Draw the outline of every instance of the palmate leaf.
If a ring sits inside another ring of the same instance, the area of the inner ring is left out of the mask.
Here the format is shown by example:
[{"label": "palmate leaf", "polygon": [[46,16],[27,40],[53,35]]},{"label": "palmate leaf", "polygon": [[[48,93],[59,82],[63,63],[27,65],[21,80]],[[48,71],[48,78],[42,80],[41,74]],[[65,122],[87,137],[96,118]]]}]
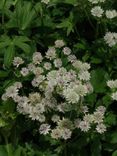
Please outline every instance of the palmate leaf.
[{"label": "palmate leaf", "polygon": [[13,39],[7,36],[3,36],[0,41],[0,49],[4,49],[3,48],[5,49],[4,58],[4,63],[5,67],[10,67],[11,65],[15,54],[16,48],[17,47],[19,48],[26,53],[29,53],[30,51],[30,46],[25,42],[29,42],[30,41],[28,37],[24,36],[14,36]]},{"label": "palmate leaf", "polygon": [[74,14],[70,13],[70,16],[62,21],[58,26],[57,24],[57,28],[65,28],[66,30],[67,36],[72,32],[74,32],[73,26],[74,28],[73,23],[73,15]]},{"label": "palmate leaf", "polygon": [[93,142],[91,146],[91,151],[92,155],[90,156],[101,156],[101,150],[102,146],[101,148],[101,143],[99,139],[100,138],[95,138],[97,139],[93,140]]},{"label": "palmate leaf", "polygon": [[34,18],[36,17],[36,13],[33,7],[31,2],[25,2],[17,1],[16,5],[15,10],[12,15],[12,16],[7,24],[7,27],[17,27],[22,30],[24,30],[29,27],[30,27],[31,23],[32,23]]},{"label": "palmate leaf", "polygon": [[27,37],[23,36],[15,36],[14,41],[15,46],[19,47],[21,49],[26,53],[29,53],[30,51],[30,46],[26,43],[24,43],[30,41]]},{"label": "palmate leaf", "polygon": [[106,83],[109,78],[109,77],[108,73],[104,70],[100,68],[98,69],[91,71],[91,82],[96,93],[101,93],[105,92],[107,84]]},{"label": "palmate leaf", "polygon": [[11,45],[7,47],[4,55],[4,63],[5,67],[10,67],[12,63],[15,53],[15,49],[14,44],[11,44]]},{"label": "palmate leaf", "polygon": [[11,43],[11,39],[7,36],[2,36],[0,40],[0,49],[4,48],[10,45]]}]

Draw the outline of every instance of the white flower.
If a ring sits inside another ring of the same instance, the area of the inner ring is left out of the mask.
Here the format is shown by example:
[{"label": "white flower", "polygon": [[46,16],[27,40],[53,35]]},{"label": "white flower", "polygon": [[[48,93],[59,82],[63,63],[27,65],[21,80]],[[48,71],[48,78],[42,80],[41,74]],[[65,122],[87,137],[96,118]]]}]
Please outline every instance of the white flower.
[{"label": "white flower", "polygon": [[53,129],[51,133],[51,137],[55,139],[61,138],[62,134],[62,133],[61,129],[57,128],[58,129]]},{"label": "white flower", "polygon": [[79,124],[79,129],[80,127],[81,131],[86,132],[91,128],[89,122],[83,121],[82,120]]},{"label": "white flower", "polygon": [[44,63],[44,67],[46,70],[50,70],[52,67],[51,63],[47,62]]},{"label": "white flower", "polygon": [[88,107],[87,106],[83,106],[79,109],[81,109],[81,112],[85,113],[84,114],[88,113]]},{"label": "white flower", "polygon": [[56,58],[56,51],[55,47],[49,47],[49,48],[46,53],[46,58],[50,59],[51,60]]},{"label": "white flower", "polygon": [[15,81],[14,86],[19,89],[23,87],[21,82],[16,82]]},{"label": "white flower", "polygon": [[36,92],[32,93],[30,93],[29,96],[29,100],[31,104],[36,104],[40,102],[41,101],[41,97],[40,93]]},{"label": "white flower", "polygon": [[102,17],[104,10],[99,6],[95,6],[95,7],[91,9],[91,14],[96,17]]},{"label": "white flower", "polygon": [[63,52],[66,56],[67,55],[71,54],[71,49],[69,47],[65,47],[63,48]]},{"label": "white flower", "polygon": [[75,63],[74,61],[72,65],[81,72],[84,71],[86,71],[90,69],[90,64],[81,62],[82,61],[76,60]]},{"label": "white flower", "polygon": [[22,75],[23,76],[27,76],[29,73],[29,69],[25,67],[23,68],[22,68],[20,72]]},{"label": "white flower", "polygon": [[106,110],[107,109],[103,106],[100,106],[96,108],[96,112],[98,112],[102,114],[104,114]]},{"label": "white flower", "polygon": [[11,86],[7,88],[6,91],[6,96],[9,97],[13,98],[17,96],[18,94],[18,88],[15,87],[15,86]]},{"label": "white flower", "polygon": [[112,99],[117,101],[117,91],[113,93],[112,92],[111,98],[112,96]]},{"label": "white flower", "polygon": [[72,134],[71,130],[70,130],[66,128],[64,128],[63,130],[62,128],[62,133],[61,137],[66,140],[70,138],[71,138],[71,134]]},{"label": "white flower", "polygon": [[52,121],[56,123],[57,122],[61,119],[60,118],[58,115],[53,115],[51,119]]},{"label": "white flower", "polygon": [[49,133],[50,129],[50,125],[46,124],[42,124],[39,129],[40,134],[44,134],[45,135]]},{"label": "white flower", "polygon": [[106,10],[106,14],[105,12],[107,18],[110,19],[117,17],[117,11],[115,10]]},{"label": "white flower", "polygon": [[74,62],[77,60],[76,56],[71,54],[71,55],[68,56],[68,61],[73,63]]},{"label": "white flower", "polygon": [[74,91],[80,96],[85,96],[86,95],[88,91],[86,85],[78,84],[80,85],[75,85],[73,89],[73,91]]},{"label": "white flower", "polygon": [[41,75],[44,71],[43,72],[43,68],[39,67],[35,67],[32,72],[37,76]]},{"label": "white flower", "polygon": [[35,52],[33,55],[33,63],[36,64],[40,64],[40,61],[41,63],[43,58],[40,52]]},{"label": "white flower", "polygon": [[92,123],[94,120],[94,116],[91,114],[85,114],[85,117],[84,115],[83,120],[87,122],[88,123]]},{"label": "white flower", "polygon": [[107,32],[104,37],[105,42],[110,46],[108,47],[111,47],[117,44],[117,33],[111,32]]},{"label": "white flower", "polygon": [[14,57],[13,64],[14,66],[19,67],[19,65],[23,64],[24,62],[22,58],[20,57]]},{"label": "white flower", "polygon": [[41,0],[42,3],[48,4],[50,1],[51,0]]},{"label": "white flower", "polygon": [[43,75],[39,75],[39,76],[34,78],[31,83],[32,83],[32,86],[36,87],[40,86],[38,85],[43,82],[45,78],[45,76]]},{"label": "white flower", "polygon": [[111,80],[107,81],[107,86],[111,88],[111,89],[116,88],[117,88],[117,80]]},{"label": "white flower", "polygon": [[105,132],[106,130],[106,126],[102,123],[101,123],[97,125],[96,128],[97,132],[101,134]]},{"label": "white flower", "polygon": [[95,111],[93,115],[94,119],[94,123],[102,123],[104,118],[104,113],[103,113],[100,111],[96,111],[96,113]]},{"label": "white flower", "polygon": [[63,40],[56,40],[55,42],[55,46],[56,48],[60,48],[64,46],[65,44]]},{"label": "white flower", "polygon": [[63,92],[63,94],[68,102],[70,103],[74,103],[73,104],[78,102],[80,98],[78,94],[72,89],[65,89]]},{"label": "white flower", "polygon": [[51,70],[47,75],[47,80],[50,80],[53,79],[51,80],[55,79],[56,80],[57,75],[57,71],[55,70]]},{"label": "white flower", "polygon": [[62,66],[62,62],[61,59],[58,58],[54,60],[54,63],[55,67],[60,68]]},{"label": "white flower", "polygon": [[82,71],[84,72],[79,72],[78,76],[80,80],[89,81],[90,79],[90,73],[87,71]]},{"label": "white flower", "polygon": [[28,66],[29,71],[33,72],[34,69],[35,71],[35,65],[33,63],[29,63]]}]

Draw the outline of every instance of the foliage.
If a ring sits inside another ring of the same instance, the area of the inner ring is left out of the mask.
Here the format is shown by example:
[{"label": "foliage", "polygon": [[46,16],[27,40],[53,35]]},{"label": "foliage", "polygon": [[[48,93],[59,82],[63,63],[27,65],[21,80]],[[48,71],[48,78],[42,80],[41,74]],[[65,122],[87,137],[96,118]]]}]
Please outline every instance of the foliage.
[{"label": "foliage", "polygon": [[[48,47],[53,45],[56,40],[62,40],[72,49],[72,53],[76,55],[78,59],[82,60],[84,62],[88,62],[91,66],[90,72],[91,74],[91,80],[94,90],[92,94],[86,96],[84,103],[90,108],[92,113],[97,107],[102,105],[106,107],[106,112],[104,121],[107,127],[107,131],[103,134],[99,134],[91,132],[86,133],[82,133],[78,130],[73,131],[72,138],[66,141],[53,139],[49,136],[43,136],[38,133],[39,126],[35,121],[31,121],[28,117],[20,114],[16,111],[17,104],[10,100],[4,102],[0,98],[0,155],[7,156],[63,156],[104,156],[117,156],[117,114],[116,101],[112,100],[111,95],[114,90],[111,92],[107,86],[107,81],[111,79],[113,80],[117,79],[117,43],[113,46],[109,46],[108,41],[103,38],[107,32],[116,32],[117,28],[117,17],[112,18],[107,18],[106,14],[106,10],[116,10],[117,6],[116,0],[107,0],[103,3],[93,4],[91,0],[52,0],[47,4],[40,0],[1,0],[0,3],[0,73],[0,96],[4,95],[5,89],[20,80],[30,88],[30,84],[26,83],[32,77],[25,78],[21,78],[19,71],[14,68],[12,64],[14,57],[21,57],[29,63],[34,52],[39,50],[44,57]],[[105,11],[101,17],[93,16],[91,9],[98,5]]]}]

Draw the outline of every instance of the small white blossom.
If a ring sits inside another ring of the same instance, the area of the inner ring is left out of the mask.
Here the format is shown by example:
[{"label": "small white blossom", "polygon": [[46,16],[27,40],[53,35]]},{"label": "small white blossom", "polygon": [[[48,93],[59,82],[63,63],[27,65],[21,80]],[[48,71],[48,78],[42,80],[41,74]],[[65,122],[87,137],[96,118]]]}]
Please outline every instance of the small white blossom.
[{"label": "small white blossom", "polygon": [[57,139],[61,138],[62,134],[62,133],[61,129],[57,128],[58,129],[53,129],[51,133],[51,137],[54,139]]},{"label": "small white blossom", "polygon": [[41,61],[42,63],[43,58],[40,52],[35,52],[33,55],[33,63],[36,64],[40,64]]},{"label": "small white blossom", "polygon": [[63,94],[68,102],[70,103],[74,103],[73,104],[78,102],[80,98],[80,96],[72,89],[65,89],[63,93]]},{"label": "small white blossom", "polygon": [[96,128],[97,132],[101,134],[105,132],[106,130],[106,126],[102,123],[101,123],[97,125]]},{"label": "small white blossom", "polygon": [[39,129],[40,134],[44,134],[45,135],[49,133],[50,129],[50,125],[46,124],[42,124]]},{"label": "small white blossom", "polygon": [[104,113],[99,112],[101,111],[96,111],[96,113],[95,111],[93,115],[94,119],[94,123],[102,123],[104,118]]},{"label": "small white blossom", "polygon": [[57,122],[60,120],[60,116],[57,115],[53,115],[51,119],[52,121],[56,123]]},{"label": "small white blossom", "polygon": [[64,47],[63,49],[63,53],[66,55],[70,55],[71,53],[71,49],[68,47]]},{"label": "small white blossom", "polygon": [[98,112],[104,115],[104,114],[106,110],[107,109],[103,106],[100,106],[96,108],[96,112]]},{"label": "small white blossom", "polygon": [[49,47],[49,48],[46,53],[46,58],[50,59],[51,60],[56,58],[56,51],[55,47]]},{"label": "small white blossom", "polygon": [[105,42],[107,43],[109,47],[115,46],[117,43],[117,33],[111,32],[107,32],[104,37]]},{"label": "small white blossom", "polygon": [[112,89],[117,88],[117,80],[110,80],[108,81],[107,82],[107,86],[111,88]]},{"label": "small white blossom", "polygon": [[29,72],[28,68],[24,67],[25,68],[22,68],[20,72],[22,75],[22,76],[26,76],[30,73]]},{"label": "small white blossom", "polygon": [[89,131],[90,127],[91,129],[89,122],[83,121],[82,120],[79,124],[79,129],[80,127],[81,131],[85,132]]},{"label": "small white blossom", "polygon": [[22,58],[20,57],[14,57],[13,64],[14,66],[19,67],[19,65],[23,64],[24,62]]},{"label": "small white blossom", "polygon": [[110,19],[117,17],[117,11],[115,10],[106,10],[106,12],[105,13],[107,18]]},{"label": "small white blossom", "polygon": [[56,48],[60,48],[64,46],[65,44],[63,40],[56,40],[55,42],[55,46]]},{"label": "small white blossom", "polygon": [[87,71],[82,71],[84,72],[79,72],[79,76],[78,74],[80,80],[89,81],[90,79],[90,73]]},{"label": "small white blossom", "polygon": [[66,128],[64,128],[63,130],[62,128],[62,133],[61,137],[66,140],[70,138],[71,138],[71,134],[72,134],[71,130],[70,130]]},{"label": "small white blossom", "polygon": [[52,67],[51,63],[47,62],[44,63],[44,67],[46,70],[50,70]]},{"label": "small white blossom", "polygon": [[112,96],[112,99],[117,101],[117,91],[113,93],[112,92],[111,98]]},{"label": "small white blossom", "polygon": [[61,59],[58,58],[54,60],[54,63],[55,67],[60,68],[62,66],[62,62]]},{"label": "small white blossom", "polygon": [[91,9],[91,14],[96,17],[102,17],[104,10],[99,6],[95,6],[95,7]]},{"label": "small white blossom", "polygon": [[76,56],[71,54],[71,55],[68,56],[68,61],[72,63],[76,61],[77,60]]}]

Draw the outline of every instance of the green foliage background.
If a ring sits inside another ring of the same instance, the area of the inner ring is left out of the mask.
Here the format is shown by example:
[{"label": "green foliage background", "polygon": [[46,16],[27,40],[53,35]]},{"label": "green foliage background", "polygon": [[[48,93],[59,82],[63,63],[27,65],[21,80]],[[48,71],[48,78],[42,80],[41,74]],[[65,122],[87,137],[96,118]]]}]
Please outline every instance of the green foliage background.
[{"label": "green foliage background", "polygon": [[[103,17],[99,19],[94,18],[90,13],[91,7],[87,0],[52,0],[47,6],[38,0],[0,0],[0,97],[4,92],[5,88],[15,81],[15,79],[12,74],[13,68],[12,66],[13,56],[21,56],[28,60],[31,58],[33,52],[40,51],[44,54],[48,46],[53,45],[54,41],[58,39],[63,39],[77,57],[82,60],[90,63],[92,68],[91,71],[91,81],[94,88],[94,93],[87,97],[86,100],[92,110],[99,105],[104,105],[107,109],[105,121],[107,125],[107,132],[101,136],[96,134],[80,134],[76,132],[70,141],[66,142],[51,140],[52,138],[40,136],[38,132],[38,125],[15,111],[15,104],[10,101],[6,103],[0,100],[0,156],[72,156],[117,156],[117,110],[116,103],[111,100],[109,91],[106,85],[106,81],[110,79],[117,79],[117,46],[110,48],[103,42],[103,37],[108,30],[114,32],[117,30],[117,19],[110,21]],[[117,0],[107,0],[106,5],[102,6],[106,9],[117,9]]]}]

